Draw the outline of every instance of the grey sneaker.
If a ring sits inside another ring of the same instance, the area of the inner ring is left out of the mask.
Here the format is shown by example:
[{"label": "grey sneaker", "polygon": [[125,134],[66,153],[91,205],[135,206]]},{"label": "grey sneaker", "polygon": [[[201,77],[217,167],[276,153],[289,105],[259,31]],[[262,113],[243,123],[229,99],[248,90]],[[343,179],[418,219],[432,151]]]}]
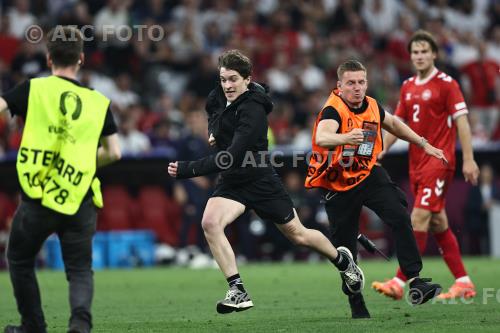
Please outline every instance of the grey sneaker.
[{"label": "grey sneaker", "polygon": [[228,290],[224,299],[218,302],[216,308],[218,313],[224,314],[229,313],[236,311],[238,312],[246,310],[253,307],[253,303],[250,298],[247,292],[241,291],[237,286],[233,286]]},{"label": "grey sneaker", "polygon": [[348,248],[344,247],[338,247],[337,250],[338,252],[343,254],[344,258],[348,258],[349,262],[347,269],[344,271],[340,271],[341,278],[345,282],[345,286],[347,287],[348,294],[357,294],[361,292],[364,287],[364,275],[362,271],[356,264],[354,261],[352,254]]}]

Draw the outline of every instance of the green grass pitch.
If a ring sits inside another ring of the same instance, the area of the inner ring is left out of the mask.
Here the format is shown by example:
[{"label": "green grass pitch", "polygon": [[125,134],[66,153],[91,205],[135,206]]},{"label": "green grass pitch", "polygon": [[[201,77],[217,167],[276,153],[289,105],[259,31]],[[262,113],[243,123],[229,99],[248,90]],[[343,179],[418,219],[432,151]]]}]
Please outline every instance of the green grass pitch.
[{"label": "green grass pitch", "polygon": [[[365,297],[372,319],[352,320],[346,297],[341,293],[339,274],[328,262],[291,264],[254,264],[242,266],[240,272],[255,305],[251,310],[225,315],[216,314],[215,302],[224,296],[227,288],[221,273],[215,269],[192,270],[181,268],[163,268],[135,270],[108,270],[95,272],[95,293],[93,305],[94,332],[322,332],[454,332],[500,332],[500,261],[484,258],[465,258],[466,266],[477,287],[478,295],[469,305],[459,300],[455,302],[430,302],[422,306],[412,307],[404,301],[393,301],[375,293],[370,287],[372,281],[388,278],[394,274],[397,262],[367,261],[360,262],[366,277]],[[63,272],[40,271],[38,275],[49,332],[65,332],[68,317],[67,286]],[[0,325],[19,322],[7,272],[0,272]],[[454,280],[440,258],[425,258],[422,276],[431,277],[446,289]]]}]

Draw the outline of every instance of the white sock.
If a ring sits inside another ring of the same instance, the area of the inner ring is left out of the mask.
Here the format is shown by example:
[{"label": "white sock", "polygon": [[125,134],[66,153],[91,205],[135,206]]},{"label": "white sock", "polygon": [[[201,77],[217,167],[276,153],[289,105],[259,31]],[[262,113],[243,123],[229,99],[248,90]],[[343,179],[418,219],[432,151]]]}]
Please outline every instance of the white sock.
[{"label": "white sock", "polygon": [[467,275],[456,279],[456,282],[465,283],[471,283],[471,280],[469,276]]},{"label": "white sock", "polygon": [[399,284],[397,285],[400,285],[403,289],[405,286],[406,282],[397,277],[394,277],[393,280]]}]

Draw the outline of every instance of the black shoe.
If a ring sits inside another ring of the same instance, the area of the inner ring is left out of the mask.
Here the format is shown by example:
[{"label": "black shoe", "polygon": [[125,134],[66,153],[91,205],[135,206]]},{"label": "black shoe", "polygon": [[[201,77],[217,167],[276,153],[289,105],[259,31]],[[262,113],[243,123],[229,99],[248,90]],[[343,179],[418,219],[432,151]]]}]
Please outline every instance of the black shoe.
[{"label": "black shoe", "polygon": [[90,331],[86,329],[82,329],[75,327],[70,327],[68,331],[66,332],[69,333],[86,333],[90,332]]},{"label": "black shoe", "polygon": [[410,288],[408,296],[410,301],[412,305],[420,305],[425,303],[429,300],[438,295],[439,295],[442,289],[441,285],[429,283],[433,280],[429,278],[420,278],[416,277],[410,284]]},{"label": "black shoe", "polygon": [[371,317],[365,304],[363,296],[360,292],[359,294],[356,294],[348,296],[349,303],[351,308],[352,318],[354,319],[371,318]]},{"label": "black shoe", "polygon": [[90,332],[90,328],[88,324],[80,322],[81,321],[75,321],[71,323],[67,332],[68,333],[88,333]]},{"label": "black shoe", "polygon": [[26,333],[26,330],[22,327],[24,326],[19,326],[7,325],[4,329],[4,333]]}]

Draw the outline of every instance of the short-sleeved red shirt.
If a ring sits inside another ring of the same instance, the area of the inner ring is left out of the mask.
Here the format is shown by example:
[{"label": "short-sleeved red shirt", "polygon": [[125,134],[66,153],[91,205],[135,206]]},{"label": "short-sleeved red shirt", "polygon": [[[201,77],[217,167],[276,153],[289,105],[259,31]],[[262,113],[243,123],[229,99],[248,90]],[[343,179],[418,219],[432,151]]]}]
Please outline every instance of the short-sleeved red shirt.
[{"label": "short-sleeved red shirt", "polygon": [[423,80],[419,80],[415,75],[404,82],[401,88],[399,101],[395,115],[403,119],[409,127],[413,129],[417,134],[424,137],[432,145],[443,150],[450,164],[444,165],[440,160],[425,154],[421,148],[415,145],[410,145],[409,154],[410,178],[413,174],[442,169],[454,170],[456,161],[455,157],[456,135],[456,128],[454,120],[460,116],[469,113],[462,93],[458,84],[452,77],[434,68],[430,76]]}]

